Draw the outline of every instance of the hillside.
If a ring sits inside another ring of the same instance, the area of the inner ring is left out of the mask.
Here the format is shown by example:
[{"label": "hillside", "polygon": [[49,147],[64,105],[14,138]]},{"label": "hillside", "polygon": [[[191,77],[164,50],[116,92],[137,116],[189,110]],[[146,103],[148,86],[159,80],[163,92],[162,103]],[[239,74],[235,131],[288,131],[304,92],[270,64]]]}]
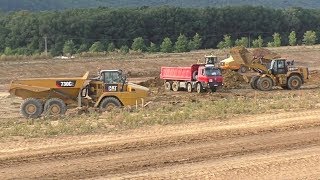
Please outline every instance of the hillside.
[{"label": "hillside", "polygon": [[171,6],[194,7],[200,7],[213,6],[218,7],[232,5],[247,5],[264,6],[276,8],[300,7],[307,8],[320,8],[320,1],[316,0],[303,0],[305,1],[297,0],[267,0],[269,1],[261,0],[200,0],[196,1],[190,0],[120,0],[122,1],[116,0],[56,0],[0,0],[0,9],[3,11],[32,10],[30,11],[53,10],[59,10],[73,8],[86,8],[103,6],[108,7],[129,7],[152,6],[160,6],[167,5]]}]

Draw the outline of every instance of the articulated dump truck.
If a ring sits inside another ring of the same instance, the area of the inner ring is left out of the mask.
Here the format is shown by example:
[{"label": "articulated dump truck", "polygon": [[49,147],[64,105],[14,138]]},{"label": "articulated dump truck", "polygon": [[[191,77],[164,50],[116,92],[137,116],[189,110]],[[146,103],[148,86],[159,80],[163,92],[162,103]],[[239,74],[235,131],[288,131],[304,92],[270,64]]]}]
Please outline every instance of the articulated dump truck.
[{"label": "articulated dump truck", "polygon": [[136,105],[145,102],[144,98],[148,97],[149,90],[148,88],[127,82],[126,79],[121,70],[104,70],[100,72],[98,77],[90,79],[88,77],[90,72],[88,72],[82,77],[60,78],[38,78],[15,80],[11,82],[9,90],[10,94],[14,96],[20,97],[24,100],[21,105],[20,110],[22,115],[27,118],[39,118],[42,114],[49,115],[64,115],[68,108],[75,107],[77,106],[84,109],[91,107],[103,110],[110,110],[116,107]]},{"label": "articulated dump truck", "polygon": [[253,89],[257,89],[263,91],[270,91],[274,86],[278,86],[284,88],[282,89],[286,89],[293,90],[300,89],[301,85],[309,79],[309,75],[308,68],[304,67],[298,67],[294,66],[293,61],[289,61],[283,58],[278,58],[272,59],[268,57],[262,57],[264,56],[257,57],[255,56],[243,47],[236,47],[231,49],[230,53],[233,58],[237,63],[242,64],[255,71],[259,73],[258,75],[252,77],[251,79],[245,78],[250,84]]}]

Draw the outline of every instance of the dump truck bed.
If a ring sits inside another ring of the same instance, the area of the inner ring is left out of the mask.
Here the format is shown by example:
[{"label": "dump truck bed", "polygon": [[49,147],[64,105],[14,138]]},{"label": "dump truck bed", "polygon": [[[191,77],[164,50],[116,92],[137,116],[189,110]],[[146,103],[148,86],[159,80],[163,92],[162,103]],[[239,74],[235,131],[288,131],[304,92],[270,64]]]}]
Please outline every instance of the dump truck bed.
[{"label": "dump truck bed", "polygon": [[20,97],[24,99],[32,97],[32,98],[45,99],[51,97],[58,97],[66,100],[69,99],[75,100],[77,97],[80,91],[84,86],[90,72],[87,72],[84,76],[80,77],[62,78],[33,78],[27,79],[13,80],[10,85],[9,91],[11,95]]},{"label": "dump truck bed", "polygon": [[161,67],[161,71],[160,78],[162,79],[169,80],[186,81],[191,81],[192,79],[193,72],[197,71],[200,65],[201,64],[195,64],[189,67]]}]

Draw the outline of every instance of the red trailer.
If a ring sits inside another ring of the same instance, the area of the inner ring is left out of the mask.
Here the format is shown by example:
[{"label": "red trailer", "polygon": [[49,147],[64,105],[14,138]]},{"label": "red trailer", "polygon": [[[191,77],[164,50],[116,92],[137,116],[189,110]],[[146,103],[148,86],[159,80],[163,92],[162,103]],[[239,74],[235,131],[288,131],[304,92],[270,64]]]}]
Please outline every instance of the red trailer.
[{"label": "red trailer", "polygon": [[205,91],[206,90],[210,90],[215,92],[217,88],[223,86],[223,78],[221,74],[221,69],[217,68],[212,65],[198,64],[194,64],[189,67],[161,67],[161,71],[160,78],[165,80],[165,89],[168,90],[178,91],[180,89],[187,89],[188,92],[192,92],[195,88],[198,93]]}]

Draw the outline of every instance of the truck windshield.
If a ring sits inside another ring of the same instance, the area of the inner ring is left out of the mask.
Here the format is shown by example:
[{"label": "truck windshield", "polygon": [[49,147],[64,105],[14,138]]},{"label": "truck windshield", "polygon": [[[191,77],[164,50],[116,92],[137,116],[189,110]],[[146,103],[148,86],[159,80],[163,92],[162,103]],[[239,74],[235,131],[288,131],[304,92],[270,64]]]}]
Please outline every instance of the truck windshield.
[{"label": "truck windshield", "polygon": [[205,75],[208,76],[221,76],[221,71],[218,69],[210,67],[206,67],[208,68],[205,68]]}]

